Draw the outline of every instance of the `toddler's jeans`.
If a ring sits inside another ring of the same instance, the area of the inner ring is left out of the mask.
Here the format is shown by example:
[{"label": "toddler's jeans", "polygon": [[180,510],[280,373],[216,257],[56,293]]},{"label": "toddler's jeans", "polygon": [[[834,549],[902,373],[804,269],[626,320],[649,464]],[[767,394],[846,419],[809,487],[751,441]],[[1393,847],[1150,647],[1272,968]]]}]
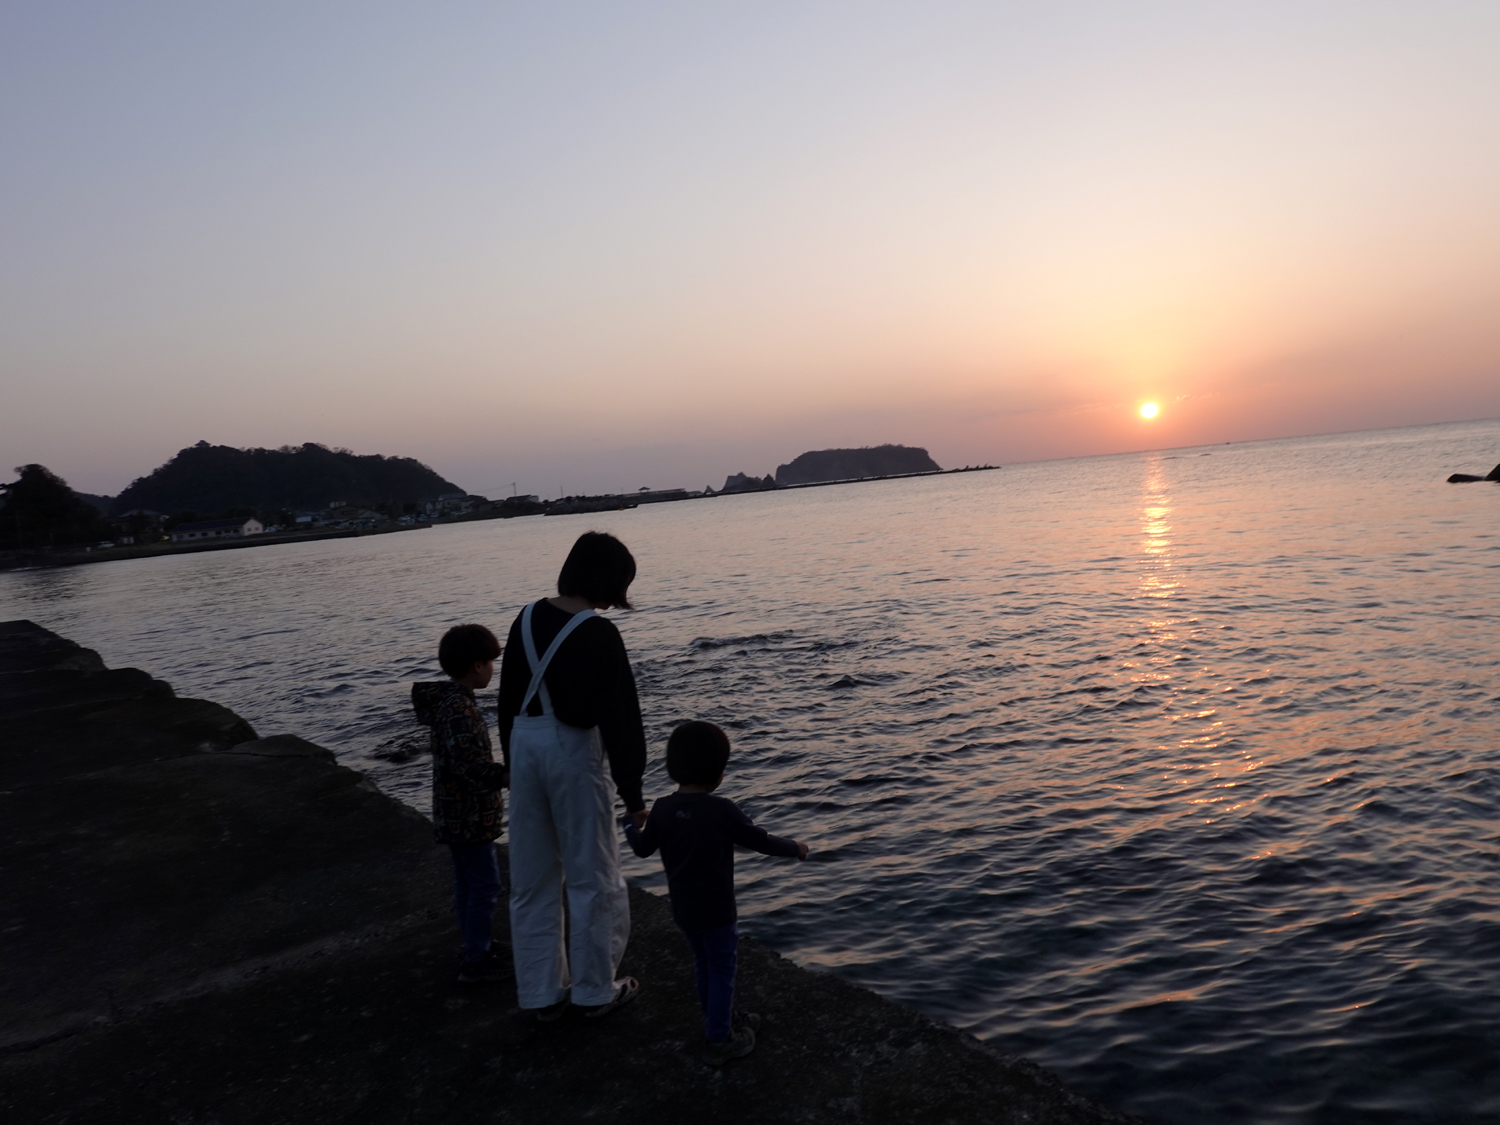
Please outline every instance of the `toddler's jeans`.
[{"label": "toddler's jeans", "polygon": [[730,1037],[734,1003],[737,963],[738,929],[736,923],[725,927],[703,930],[683,930],[694,957],[696,985],[701,1008],[704,1016],[706,1037],[710,1043],[722,1043]]},{"label": "toddler's jeans", "polygon": [[465,961],[472,962],[483,958],[490,950],[494,912],[502,887],[495,845],[491,842],[475,844],[450,844],[455,878],[454,908],[463,942]]}]

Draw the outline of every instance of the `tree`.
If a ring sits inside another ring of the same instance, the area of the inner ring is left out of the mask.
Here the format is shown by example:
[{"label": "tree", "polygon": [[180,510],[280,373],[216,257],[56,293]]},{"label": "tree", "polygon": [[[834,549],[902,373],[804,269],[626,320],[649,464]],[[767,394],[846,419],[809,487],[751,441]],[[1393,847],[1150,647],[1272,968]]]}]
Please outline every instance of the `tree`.
[{"label": "tree", "polygon": [[19,479],[0,486],[4,499],[0,511],[0,545],[20,549],[75,545],[96,542],[110,537],[110,529],[94,506],[74,493],[62,479],[42,465],[31,464],[15,468]]}]

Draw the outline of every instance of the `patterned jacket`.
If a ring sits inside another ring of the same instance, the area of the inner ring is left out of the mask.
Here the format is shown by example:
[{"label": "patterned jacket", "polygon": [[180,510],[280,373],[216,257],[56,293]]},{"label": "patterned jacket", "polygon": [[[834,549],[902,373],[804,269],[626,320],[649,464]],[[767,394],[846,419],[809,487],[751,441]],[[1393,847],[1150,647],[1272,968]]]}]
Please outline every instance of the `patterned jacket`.
[{"label": "patterned jacket", "polygon": [[413,684],[412,701],[419,722],[432,728],[433,786],[432,814],[435,841],[442,844],[473,844],[496,840],[501,833],[502,798],[499,791],[505,780],[505,768],[494,760],[487,726],[478,708],[473,691],[450,681]]}]

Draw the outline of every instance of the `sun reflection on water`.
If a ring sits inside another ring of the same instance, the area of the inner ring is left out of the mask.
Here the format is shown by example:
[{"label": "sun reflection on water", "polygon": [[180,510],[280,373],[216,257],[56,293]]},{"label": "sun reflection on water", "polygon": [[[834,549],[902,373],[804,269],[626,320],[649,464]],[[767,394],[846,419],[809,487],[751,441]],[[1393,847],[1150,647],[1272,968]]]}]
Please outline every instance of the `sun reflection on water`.
[{"label": "sun reflection on water", "polygon": [[[1162,599],[1170,598],[1180,584],[1173,570],[1172,499],[1163,461],[1159,454],[1154,454],[1146,461],[1146,477],[1141,518],[1144,565],[1140,576],[1141,596]],[[1167,627],[1167,622],[1152,622],[1153,629]]]},{"label": "sun reflection on water", "polygon": [[1128,663],[1132,683],[1167,691],[1163,707],[1169,728],[1175,737],[1158,745],[1169,775],[1166,779],[1190,805],[1200,806],[1205,823],[1243,806],[1239,779],[1259,764],[1247,754],[1219,755],[1232,738],[1215,692],[1221,690],[1215,670],[1203,662],[1206,638],[1199,617],[1178,612],[1190,573],[1179,557],[1181,532],[1168,465],[1162,454],[1152,454],[1145,459],[1139,515],[1140,541],[1136,596],[1141,612],[1139,658]]}]

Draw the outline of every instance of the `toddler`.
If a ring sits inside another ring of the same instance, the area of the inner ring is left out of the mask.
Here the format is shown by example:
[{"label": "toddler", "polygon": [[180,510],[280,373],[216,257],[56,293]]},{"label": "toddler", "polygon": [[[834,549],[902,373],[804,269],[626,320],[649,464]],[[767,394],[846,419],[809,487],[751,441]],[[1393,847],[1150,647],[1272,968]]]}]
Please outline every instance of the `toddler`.
[{"label": "toddler", "polygon": [[720,727],[706,721],[691,721],[676,727],[669,739],[666,754],[667,771],[679,789],[655,802],[642,830],[628,820],[623,824],[634,853],[645,858],[661,848],[674,919],[685,935],[693,953],[697,989],[708,1041],[703,1060],[715,1068],[753,1051],[758,1017],[747,1016],[741,1026],[733,1026],[738,934],[733,878],[733,849],[736,844],[765,854],[806,859],[807,845],[769,834],[757,826],[730,800],[712,794],[722,782],[730,753],[730,742]]},{"label": "toddler", "polygon": [[484,626],[469,624],[449,628],[439,643],[439,664],[450,680],[413,684],[412,700],[418,721],[432,728],[432,813],[435,841],[450,848],[455,880],[455,909],[464,948],[458,979],[463,982],[495,981],[508,976],[507,962],[492,949],[492,919],[502,888],[494,840],[501,834],[502,800],[500,790],[509,783],[506,768],[494,760],[487,726],[478,708],[474,693],[488,686],[501,649],[496,637]]}]

